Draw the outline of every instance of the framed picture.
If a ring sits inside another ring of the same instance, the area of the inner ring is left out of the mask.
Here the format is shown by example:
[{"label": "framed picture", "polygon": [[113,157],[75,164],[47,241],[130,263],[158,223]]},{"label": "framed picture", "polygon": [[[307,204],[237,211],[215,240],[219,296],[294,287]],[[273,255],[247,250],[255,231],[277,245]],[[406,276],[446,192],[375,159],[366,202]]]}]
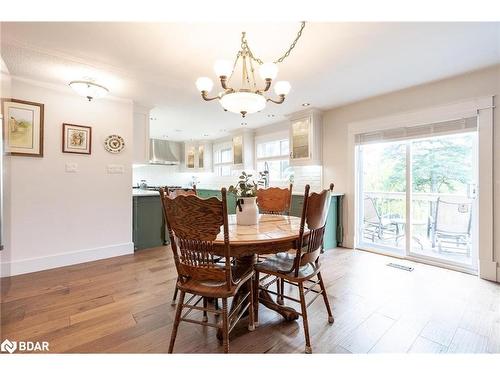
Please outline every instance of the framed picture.
[{"label": "framed picture", "polygon": [[43,157],[43,138],[44,104],[25,101],[14,99],[2,99],[2,112],[5,152],[9,155],[39,157]]},{"label": "framed picture", "polygon": [[91,127],[71,124],[63,123],[62,138],[62,152],[66,153],[85,154],[91,154]]}]

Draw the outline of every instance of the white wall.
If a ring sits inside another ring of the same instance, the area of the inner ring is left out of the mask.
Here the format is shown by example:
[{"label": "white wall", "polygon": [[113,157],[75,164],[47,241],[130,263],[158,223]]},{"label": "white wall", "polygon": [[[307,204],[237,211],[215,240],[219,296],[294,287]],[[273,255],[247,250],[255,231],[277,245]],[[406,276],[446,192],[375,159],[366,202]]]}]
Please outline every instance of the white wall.
[{"label": "white wall", "polygon": [[[350,179],[348,141],[348,127],[350,123],[441,105],[488,95],[494,95],[498,98],[500,94],[500,65],[492,67],[451,78],[391,93],[333,109],[324,113],[324,142],[323,146],[324,176],[324,181],[334,181],[337,189],[346,193],[344,216],[345,229],[343,243],[352,248],[354,235],[354,193],[349,183]],[[494,171],[495,197],[500,196],[500,130],[498,130],[500,114],[500,110],[497,106],[494,111]],[[494,229],[495,237],[495,261],[500,261],[500,199],[496,199],[494,205],[495,225]]]},{"label": "white wall", "polygon": [[[131,196],[133,141],[133,102],[108,98],[90,102],[67,89],[51,87],[38,83],[13,78],[11,89],[13,98],[43,103],[45,107],[44,126],[44,158],[14,156],[6,157],[10,162],[10,182],[12,189],[6,209],[10,213],[9,222],[10,246],[2,254],[2,264],[3,276],[24,273],[114,256],[133,252],[132,235],[132,200]],[[63,122],[84,125],[92,127],[92,155],[63,154],[61,150]],[[126,147],[122,154],[114,155],[105,151],[103,141],[109,134],[119,134],[125,139]],[[108,174],[106,168],[108,164],[124,165],[124,174]],[[78,173],[65,173],[66,162],[78,163]]]}]

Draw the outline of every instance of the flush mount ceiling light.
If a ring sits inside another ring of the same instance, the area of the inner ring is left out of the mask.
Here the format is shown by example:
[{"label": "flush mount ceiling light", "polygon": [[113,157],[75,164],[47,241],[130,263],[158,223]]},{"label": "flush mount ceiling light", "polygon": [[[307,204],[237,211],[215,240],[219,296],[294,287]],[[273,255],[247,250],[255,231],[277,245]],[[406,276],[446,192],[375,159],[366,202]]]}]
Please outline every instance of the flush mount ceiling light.
[{"label": "flush mount ceiling light", "polygon": [[90,101],[93,99],[101,97],[107,95],[110,91],[105,87],[95,83],[91,81],[80,81],[73,81],[68,84],[74,90],[80,95],[86,97]]},{"label": "flush mount ceiling light", "polygon": [[[260,59],[254,56],[250,48],[246,39],[246,33],[242,31],[241,44],[241,49],[237,54],[234,62],[227,60],[219,60],[215,62],[214,69],[216,74],[219,78],[223,91],[213,98],[208,96],[214,85],[213,81],[207,77],[200,77],[196,82],[196,87],[201,93],[203,99],[207,101],[218,99],[224,110],[236,113],[241,113],[242,117],[260,111],[265,108],[267,100],[279,104],[283,103],[286,95],[290,92],[291,86],[288,81],[279,81],[274,84],[274,90],[279,99],[266,98],[263,94],[270,89],[272,82],[277,77],[278,69],[277,64],[283,62],[289,55],[300,38],[306,22],[302,22],[296,37],[286,52],[274,62],[269,62],[265,63]],[[241,64],[242,75],[241,80],[241,87],[237,89],[230,87],[230,83],[239,61]],[[259,65],[259,73],[265,84],[263,89],[258,88],[255,78],[254,62]]]}]

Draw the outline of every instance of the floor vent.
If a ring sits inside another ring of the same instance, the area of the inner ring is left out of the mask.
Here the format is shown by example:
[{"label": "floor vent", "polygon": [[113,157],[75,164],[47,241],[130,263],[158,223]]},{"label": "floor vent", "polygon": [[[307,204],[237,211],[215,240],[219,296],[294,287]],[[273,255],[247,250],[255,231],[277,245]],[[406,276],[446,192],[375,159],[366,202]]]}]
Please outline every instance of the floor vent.
[{"label": "floor vent", "polygon": [[410,272],[411,272],[415,269],[412,267],[410,267],[394,263],[388,263],[387,266],[391,267],[396,268]]}]

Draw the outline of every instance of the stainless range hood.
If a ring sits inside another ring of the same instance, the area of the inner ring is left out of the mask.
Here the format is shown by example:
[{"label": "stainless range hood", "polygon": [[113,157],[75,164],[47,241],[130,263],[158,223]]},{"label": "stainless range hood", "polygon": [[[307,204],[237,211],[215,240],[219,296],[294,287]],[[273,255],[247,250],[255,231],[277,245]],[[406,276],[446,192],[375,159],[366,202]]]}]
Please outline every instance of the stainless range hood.
[{"label": "stainless range hood", "polygon": [[176,154],[180,155],[180,146],[178,143],[161,139],[155,139],[151,138],[149,146],[149,164],[173,165],[177,165],[180,163],[178,158]]}]

